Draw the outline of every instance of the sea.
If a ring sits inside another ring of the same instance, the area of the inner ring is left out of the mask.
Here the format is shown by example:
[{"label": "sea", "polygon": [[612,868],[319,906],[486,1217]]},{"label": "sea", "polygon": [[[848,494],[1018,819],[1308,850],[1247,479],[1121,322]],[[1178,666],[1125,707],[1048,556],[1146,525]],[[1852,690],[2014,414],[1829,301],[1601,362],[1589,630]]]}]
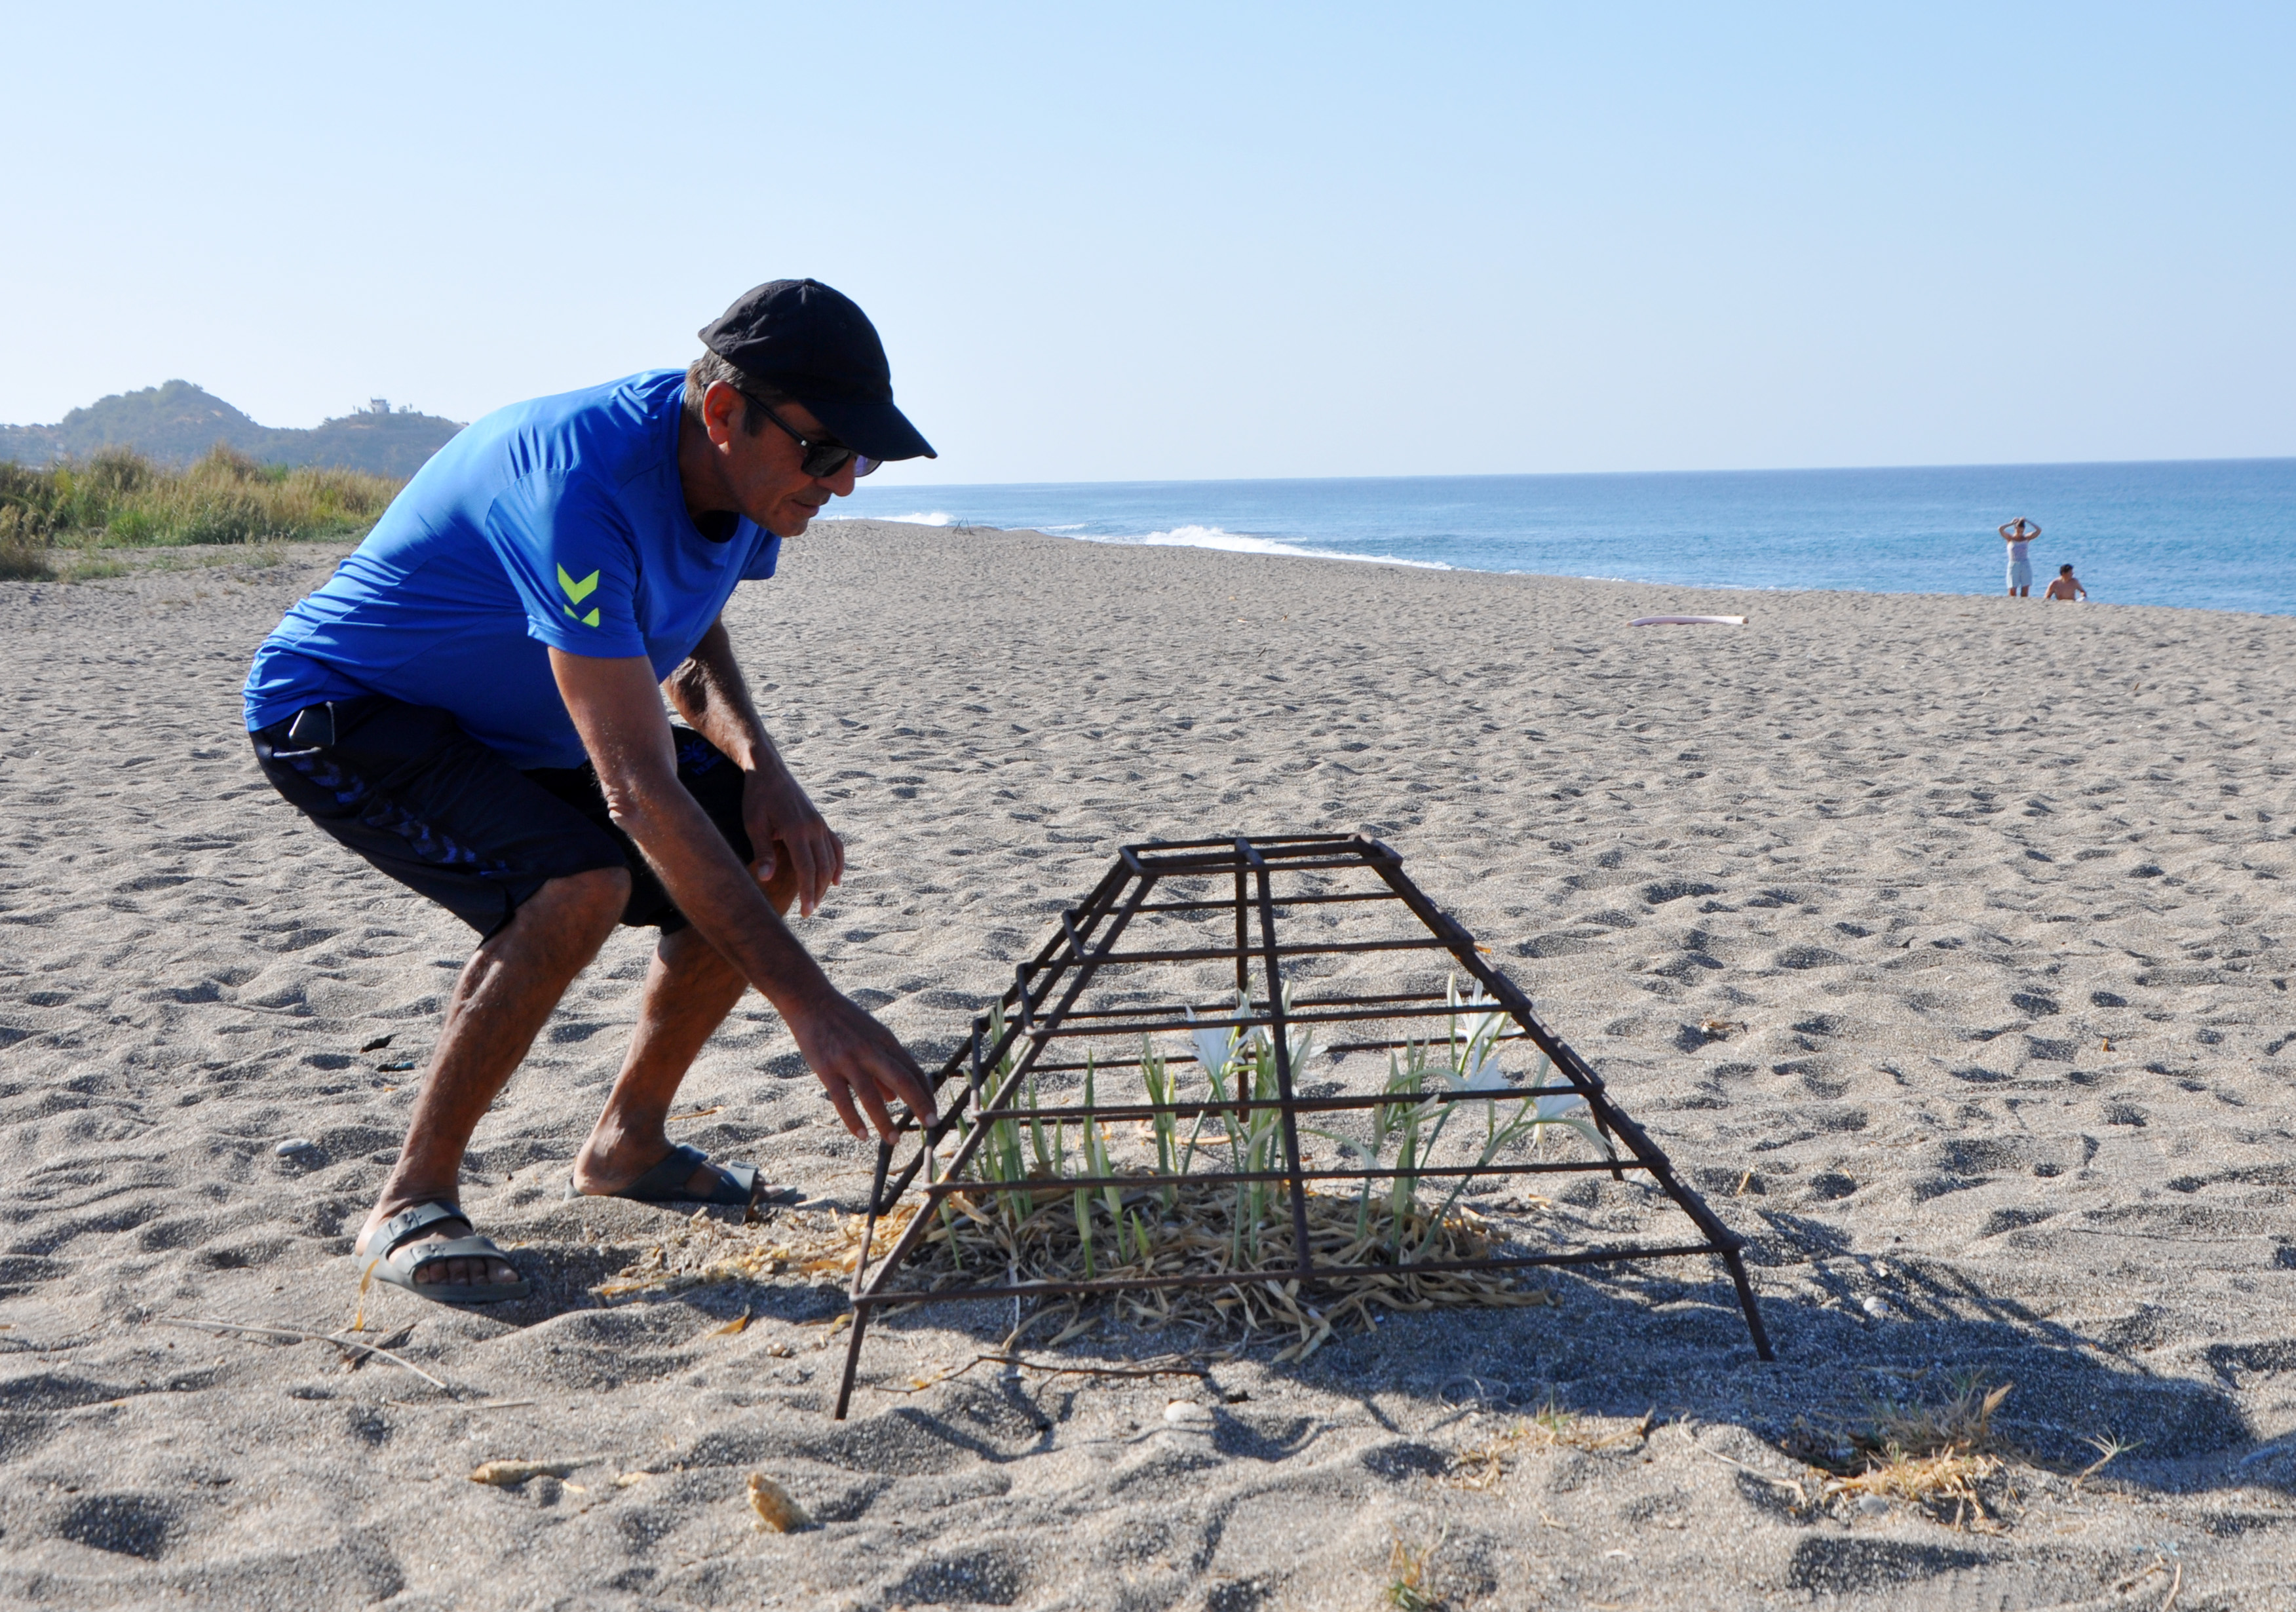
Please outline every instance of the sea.
[{"label": "sea", "polygon": [[2031,548],[2035,594],[2067,562],[2095,601],[2296,614],[2296,458],[1909,468],[932,486],[859,484],[837,515],[1036,530],[1086,542],[1201,547],[1267,555],[1757,590],[1825,589],[1977,595],[2005,590],[2005,553],[1996,528],[2021,515],[2042,527]]}]

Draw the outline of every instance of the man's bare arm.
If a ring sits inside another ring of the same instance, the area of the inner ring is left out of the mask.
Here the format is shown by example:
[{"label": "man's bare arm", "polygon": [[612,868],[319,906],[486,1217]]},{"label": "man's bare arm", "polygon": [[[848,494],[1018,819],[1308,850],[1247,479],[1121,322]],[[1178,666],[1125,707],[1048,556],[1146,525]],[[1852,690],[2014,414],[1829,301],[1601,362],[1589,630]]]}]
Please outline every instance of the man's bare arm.
[{"label": "man's bare arm", "polygon": [[778,763],[779,757],[754,707],[721,619],[711,626],[692,654],[660,686],[680,717],[740,766],[753,770],[766,758]]},{"label": "man's bare arm", "polygon": [[689,657],[662,683],[662,689],[684,720],[741,767],[746,775],[744,810],[760,878],[772,876],[786,855],[796,882],[800,913],[809,917],[831,886],[840,882],[845,867],[844,848],[784,765],[755,710],[721,619],[711,627]]},{"label": "man's bare arm", "polygon": [[742,865],[701,808],[677,780],[670,734],[651,666],[644,658],[600,659],[570,655],[553,647],[549,656],[562,696],[595,766],[612,818],[637,844],[682,913],[776,1008],[852,1134],[863,1137],[862,1111],[889,1139],[893,1132],[885,1103],[898,1098],[922,1118],[934,1113],[929,1086],[921,1069],[889,1032],[836,990],[769,904],[757,878]]}]

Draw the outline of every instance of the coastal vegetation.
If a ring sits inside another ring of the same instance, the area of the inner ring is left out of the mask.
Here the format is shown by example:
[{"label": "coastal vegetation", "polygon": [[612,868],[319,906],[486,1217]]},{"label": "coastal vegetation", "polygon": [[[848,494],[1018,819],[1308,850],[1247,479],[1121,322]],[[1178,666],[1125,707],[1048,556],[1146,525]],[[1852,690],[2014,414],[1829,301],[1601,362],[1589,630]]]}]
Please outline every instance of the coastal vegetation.
[{"label": "coastal vegetation", "polygon": [[0,579],[46,579],[57,575],[56,559],[71,555],[67,575],[119,574],[96,551],[124,547],[251,544],[270,541],[315,540],[359,535],[373,524],[404,482],[357,471],[263,465],[228,447],[218,446],[184,469],[169,469],[130,450],[109,449],[87,458],[36,469],[0,461]]},{"label": "coastal vegetation", "polygon": [[107,450],[127,448],[170,468],[182,468],[220,444],[266,465],[329,465],[401,478],[410,475],[462,428],[455,422],[377,399],[311,429],[264,427],[231,404],[184,380],[171,380],[160,386],[113,395],[70,412],[56,424],[0,425],[0,459],[37,466],[90,458]]},{"label": "coastal vegetation", "polygon": [[[1408,1045],[1391,1057],[1380,1103],[1353,1131],[1300,1127],[1334,1147],[1343,1169],[1366,1172],[1349,1190],[1309,1190],[1305,1211],[1314,1260],[1324,1267],[1378,1268],[1342,1301],[1319,1312],[1284,1285],[1249,1279],[1258,1271],[1290,1271],[1296,1262],[1288,1196],[1275,1177],[1285,1171],[1275,1040],[1248,997],[1239,995],[1234,1024],[1197,1027],[1177,1056],[1143,1040],[1136,1082],[1151,1111],[1145,1120],[1102,1121],[1102,1084],[1118,1072],[1086,1057],[1079,1109],[1042,1100],[1033,1076],[1017,1094],[1019,1113],[993,1119],[961,1179],[981,1183],[941,1198],[920,1266],[935,1287],[983,1271],[1049,1283],[1175,1279],[1204,1285],[1119,1291],[1114,1307],[1144,1325],[1211,1320],[1296,1329],[1300,1339],[1279,1357],[1305,1358],[1345,1319],[1371,1325],[1370,1305],[1416,1310],[1443,1305],[1551,1303],[1546,1290],[1516,1286],[1511,1272],[1441,1270],[1449,1262],[1482,1257],[1504,1238],[1498,1229],[1461,1202],[1471,1175],[1427,1174],[1456,1120],[1462,1120],[1441,1162],[1474,1170],[1554,1131],[1577,1133],[1600,1156],[1611,1151],[1581,1100],[1543,1057],[1529,1085],[1513,1085],[1497,1067],[1505,1016],[1478,987],[1464,994],[1452,982],[1448,1040]],[[1292,1025],[1285,1049],[1292,1069],[1308,1066],[1313,1026]],[[1010,1048],[975,1094],[983,1102],[1007,1084],[1013,1065]],[[988,1044],[1004,1040],[1001,1012],[988,1022]],[[1195,1067],[1189,1091],[1175,1065]],[[972,1129],[961,1112],[958,1139]]]}]

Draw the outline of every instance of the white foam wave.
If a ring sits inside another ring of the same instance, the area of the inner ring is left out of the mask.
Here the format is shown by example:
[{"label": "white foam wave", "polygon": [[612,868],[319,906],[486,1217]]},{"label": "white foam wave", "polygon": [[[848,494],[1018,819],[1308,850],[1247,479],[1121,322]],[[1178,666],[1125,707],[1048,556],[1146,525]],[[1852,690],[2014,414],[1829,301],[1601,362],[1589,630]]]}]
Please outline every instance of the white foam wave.
[{"label": "white foam wave", "polygon": [[865,520],[945,527],[953,523],[955,518],[947,511],[934,511],[887,515],[842,514],[816,517],[816,521]]},{"label": "white foam wave", "polygon": [[[1233,552],[1292,557],[1309,557],[1401,565],[1422,569],[1449,570],[1454,568],[1441,562],[1406,558],[1386,555],[1353,554],[1229,531],[1217,526],[1188,524],[1140,535],[1095,534],[1084,530],[1085,522],[1037,525],[1031,529],[1056,535],[1068,535],[1081,540],[1120,545],[1190,547]],[[871,520],[945,527],[955,523],[956,518],[944,510],[894,515],[824,514],[816,520]]]},{"label": "white foam wave", "polygon": [[1098,539],[1136,542],[1149,546],[1175,546],[1203,547],[1233,552],[1300,557],[1312,557],[1404,565],[1416,568],[1443,570],[1452,569],[1440,562],[1406,559],[1392,555],[1352,554],[1303,546],[1251,535],[1232,533],[1216,526],[1186,525],[1131,539]]}]

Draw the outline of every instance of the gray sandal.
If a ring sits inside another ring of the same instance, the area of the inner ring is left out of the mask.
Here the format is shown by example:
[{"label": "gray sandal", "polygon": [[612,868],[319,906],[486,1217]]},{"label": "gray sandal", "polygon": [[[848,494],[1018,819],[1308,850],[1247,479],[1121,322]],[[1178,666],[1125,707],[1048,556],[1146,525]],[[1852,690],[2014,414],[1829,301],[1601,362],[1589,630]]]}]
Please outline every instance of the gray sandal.
[{"label": "gray sandal", "polygon": [[694,1172],[712,1163],[703,1150],[688,1145],[673,1145],[667,1155],[646,1172],[615,1193],[585,1194],[570,1179],[564,1197],[570,1199],[585,1197],[620,1197],[648,1204],[696,1204],[751,1208],[763,1205],[784,1205],[800,1202],[806,1196],[800,1189],[767,1185],[755,1164],[725,1164],[712,1165],[721,1176],[711,1194],[696,1197],[686,1187]]},{"label": "gray sandal", "polygon": [[430,1300],[451,1304],[484,1304],[523,1299],[530,1295],[531,1287],[522,1277],[512,1283],[416,1281],[416,1272],[436,1262],[458,1258],[489,1258],[507,1262],[505,1254],[490,1239],[479,1234],[416,1245],[414,1241],[430,1228],[448,1220],[471,1223],[458,1205],[446,1199],[421,1203],[388,1219],[376,1230],[382,1253],[371,1258],[370,1270],[375,1278]]}]

